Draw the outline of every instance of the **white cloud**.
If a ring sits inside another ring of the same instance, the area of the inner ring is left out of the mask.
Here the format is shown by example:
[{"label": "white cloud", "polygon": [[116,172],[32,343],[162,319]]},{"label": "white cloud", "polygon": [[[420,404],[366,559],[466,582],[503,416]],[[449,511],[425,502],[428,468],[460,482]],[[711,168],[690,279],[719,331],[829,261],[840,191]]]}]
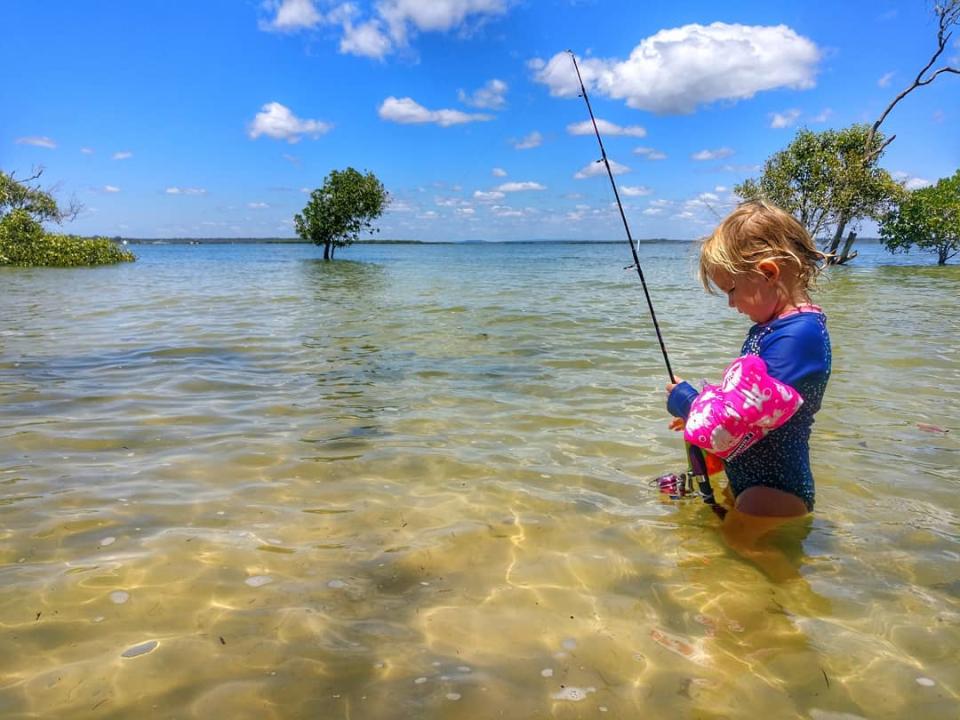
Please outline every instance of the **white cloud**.
[{"label": "white cloud", "polygon": [[247,207],[251,209],[265,209],[270,207],[268,203],[262,202],[247,202]]},{"label": "white cloud", "polygon": [[261,135],[265,135],[272,138],[285,140],[291,144],[299,142],[303,134],[316,138],[332,129],[332,124],[316,120],[302,119],[296,117],[289,108],[277,102],[271,102],[262,106],[261,111],[256,115],[249,128],[248,134],[251,139],[255,139]]},{"label": "white cloud", "polygon": [[323,18],[317,11],[312,0],[283,0],[279,2],[275,0],[266,3],[267,8],[276,12],[272,20],[260,24],[261,29],[288,32],[312,28],[321,22]]},{"label": "white cloud", "polygon": [[379,116],[385,120],[403,124],[413,124],[434,123],[444,127],[471,122],[492,120],[492,116],[484,114],[468,113],[450,109],[428,110],[409,97],[397,98],[390,96],[382,104],[378,112]]},{"label": "white cloud", "polygon": [[340,40],[339,52],[381,59],[391,52],[404,47],[420,32],[443,32],[457,30],[465,34],[472,28],[506,12],[510,0],[382,0],[372,5],[368,14],[355,2],[325,3],[331,9],[324,14],[318,11],[315,0],[266,0],[265,6],[272,15],[271,19],[259,23],[262,30],[290,32],[324,26],[340,26],[343,34]]},{"label": "white cloud", "polygon": [[110,185],[106,185],[101,189],[106,193],[119,193],[121,188],[114,186]]},{"label": "white cloud", "polygon": [[495,190],[503,193],[535,190],[537,191],[547,189],[542,184],[530,181],[526,181],[524,182],[510,182],[504,183],[497,187]]},{"label": "white cloud", "polygon": [[895,171],[892,174],[895,179],[902,183],[907,190],[914,190],[929,186],[933,184],[932,182],[926,179],[914,176],[904,171]]},{"label": "white cloud", "polygon": [[193,196],[204,195],[208,192],[205,188],[183,188],[172,186],[165,189],[165,194],[176,195],[189,195]]},{"label": "white cloud", "polygon": [[513,141],[514,149],[521,150],[536,148],[542,144],[542,137],[541,133],[537,131],[534,131],[518,141]]},{"label": "white cloud", "polygon": [[691,159],[698,161],[708,161],[722,159],[730,156],[734,154],[734,151],[730,148],[723,147],[715,149],[705,149],[697,152],[691,155]]},{"label": "white cloud", "polygon": [[505,106],[506,102],[504,96],[508,89],[507,83],[498,79],[491,79],[481,88],[468,95],[463,89],[458,92],[458,96],[460,101],[469,106],[482,109],[500,110]]},{"label": "white cloud", "polygon": [[[579,62],[585,85],[606,97],[625,100],[629,107],[664,114],[692,113],[698,106],[722,100],[741,100],[753,97],[756,93],[777,88],[809,89],[814,86],[820,51],[814,43],[786,26],[749,26],[716,22],[707,26],[696,24],[661,31],[641,41],[626,60],[587,58]],[[538,59],[528,65],[534,72],[534,80],[548,85],[553,96],[576,97],[579,87],[568,52],[559,52],[547,62]]]},{"label": "white cloud", "polygon": [[391,35],[398,44],[406,44],[412,31],[431,32],[443,32],[456,28],[461,28],[473,17],[482,22],[486,18],[504,14],[507,9],[507,0],[382,0],[377,6],[377,10],[389,28]]},{"label": "white cloud", "polygon": [[508,173],[503,169],[498,167],[494,167],[491,172],[493,176],[498,177],[506,177]]},{"label": "white cloud", "polygon": [[787,128],[793,126],[801,114],[801,111],[797,109],[789,109],[781,113],[770,113],[769,116],[771,118],[770,127],[773,128]]},{"label": "white cloud", "polygon": [[[628,136],[641,138],[646,136],[647,132],[646,129],[640,126],[620,126],[611,122],[601,119],[596,119],[597,127],[602,136]],[[571,124],[567,126],[568,133],[572,135],[595,135],[593,124],[590,120],[580,122]]]},{"label": "white cloud", "polygon": [[91,148],[87,147],[84,147],[80,149],[81,154],[90,155],[94,154],[95,151]]},{"label": "white cloud", "polygon": [[130,151],[121,151],[113,153],[112,157],[113,160],[125,160],[131,158],[134,154]]},{"label": "white cloud", "polygon": [[834,111],[830,108],[824,108],[821,112],[812,118],[811,117],[811,121],[817,123],[822,123],[826,122],[832,115]]},{"label": "white cloud", "polygon": [[886,73],[878,79],[877,84],[880,88],[885,88],[889,86],[891,81],[895,74],[893,71]]},{"label": "white cloud", "polygon": [[491,191],[478,191],[473,194],[474,199],[481,201],[491,201],[503,199],[506,194],[502,191],[497,190]]},{"label": "white cloud", "polygon": [[667,155],[661,151],[648,147],[638,147],[633,150],[633,153],[642,156],[651,161],[657,161],[666,159]]},{"label": "white cloud", "polygon": [[[574,174],[574,179],[584,179],[595,176],[606,174],[606,169],[602,161],[596,161],[589,164]],[[630,168],[615,161],[608,158],[608,160],[612,174],[617,175],[623,174],[629,172]]]},{"label": "white cloud", "polygon": [[651,207],[643,210],[643,214],[652,216],[661,214],[663,212],[663,208],[659,207]]},{"label": "white cloud", "polygon": [[57,146],[56,142],[52,139],[46,136],[28,136],[15,139],[16,144],[36,146],[51,149],[55,149]]},{"label": "white cloud", "polygon": [[342,23],[343,33],[339,47],[341,53],[381,59],[393,49],[393,45],[390,39],[383,31],[382,25],[378,21],[373,20],[354,26],[350,20],[346,20]]},{"label": "white cloud", "polygon": [[627,197],[636,197],[649,195],[654,191],[646,186],[632,186],[624,185],[619,189],[623,195]]},{"label": "white cloud", "polygon": [[462,216],[473,216],[476,212],[474,208],[470,207],[462,207],[456,209],[456,213]]}]

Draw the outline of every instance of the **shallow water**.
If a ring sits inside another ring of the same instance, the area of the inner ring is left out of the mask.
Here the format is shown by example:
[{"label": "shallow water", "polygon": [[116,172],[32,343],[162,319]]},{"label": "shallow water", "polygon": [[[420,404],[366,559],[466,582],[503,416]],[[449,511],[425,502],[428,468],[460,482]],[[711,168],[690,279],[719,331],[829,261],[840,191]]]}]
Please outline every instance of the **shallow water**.
[{"label": "shallow water", "polygon": [[[867,244],[853,267],[834,269],[817,297],[829,312],[835,371],[813,437],[818,509],[811,520],[780,531],[766,556],[746,558],[727,547],[712,513],[698,501],[663,503],[646,481],[683,463],[678,437],[667,429],[662,393],[666,375],[625,245],[355,246],[327,265],[305,246],[138,246],[136,264],[83,271],[0,269],[0,716],[19,717],[298,718],[563,718],[596,717],[956,718],[960,709],[960,506],[957,475],[960,426],[960,269],[923,266],[930,259],[891,257]],[[640,248],[675,371],[685,378],[715,377],[740,348],[746,321],[696,287],[688,245],[663,243]]]}]

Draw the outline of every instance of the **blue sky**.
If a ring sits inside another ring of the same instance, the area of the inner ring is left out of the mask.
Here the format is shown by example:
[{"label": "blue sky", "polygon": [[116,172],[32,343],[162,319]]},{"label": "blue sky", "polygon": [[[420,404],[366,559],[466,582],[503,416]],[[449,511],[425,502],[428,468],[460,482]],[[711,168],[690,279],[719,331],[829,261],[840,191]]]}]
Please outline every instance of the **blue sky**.
[{"label": "blue sky", "polygon": [[[379,223],[382,238],[427,240],[623,239],[619,220],[592,134],[578,134],[588,117],[582,100],[572,93],[573,69],[564,50],[577,52],[594,106],[635,237],[695,238],[704,234],[733,203],[732,185],[758,173],[767,156],[788,144],[799,127],[822,129],[872,121],[930,58],[937,30],[927,2],[856,0],[835,3],[747,1],[662,3],[610,0],[381,0],[375,3],[316,0],[205,0],[193,3],[145,0],[135,2],[3,0],[4,39],[0,49],[0,167],[21,177],[43,165],[43,179],[64,201],[74,197],[86,208],[68,232],[139,237],[292,237],[292,218],[330,170],[351,166],[378,174],[392,195],[391,206]],[[913,188],[952,174],[960,163],[960,76],[945,75],[900,103],[882,129],[897,136],[881,164]],[[942,60],[960,64],[960,44],[955,37]]]}]

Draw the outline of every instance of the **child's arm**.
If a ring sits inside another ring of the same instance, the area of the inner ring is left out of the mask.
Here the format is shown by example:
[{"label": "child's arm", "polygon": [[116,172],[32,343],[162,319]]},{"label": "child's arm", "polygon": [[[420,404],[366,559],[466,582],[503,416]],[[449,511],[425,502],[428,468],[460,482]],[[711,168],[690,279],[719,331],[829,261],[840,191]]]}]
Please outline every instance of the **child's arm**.
[{"label": "child's arm", "polygon": [[691,404],[699,393],[691,384],[685,381],[681,381],[675,385],[669,392],[667,400],[667,408],[671,415],[676,417],[685,419],[689,413]]}]

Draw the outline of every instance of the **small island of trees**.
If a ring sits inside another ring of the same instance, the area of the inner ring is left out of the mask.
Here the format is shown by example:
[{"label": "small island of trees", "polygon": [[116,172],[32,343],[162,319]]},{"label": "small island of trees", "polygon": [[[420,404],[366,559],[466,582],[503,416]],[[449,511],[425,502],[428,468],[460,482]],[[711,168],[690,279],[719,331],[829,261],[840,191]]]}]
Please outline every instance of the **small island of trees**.
[{"label": "small island of trees", "polygon": [[61,207],[50,192],[42,190],[37,183],[43,172],[41,168],[22,180],[18,180],[14,174],[0,170],[0,265],[27,267],[32,266],[65,267],[102,265],[136,260],[134,255],[105,237],[86,238],[65,234],[47,232],[41,223],[50,222],[58,224],[76,217],[81,208],[73,202],[66,208]]}]

